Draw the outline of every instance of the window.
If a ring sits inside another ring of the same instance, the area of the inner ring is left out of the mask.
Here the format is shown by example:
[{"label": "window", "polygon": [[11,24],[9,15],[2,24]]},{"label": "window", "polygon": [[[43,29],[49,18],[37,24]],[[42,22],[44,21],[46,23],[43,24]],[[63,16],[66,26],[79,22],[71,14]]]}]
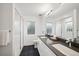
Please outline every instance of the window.
[{"label": "window", "polygon": [[51,23],[47,23],[46,26],[46,33],[48,34],[52,34],[52,24]]},{"label": "window", "polygon": [[28,22],[27,34],[35,34],[35,22]]}]

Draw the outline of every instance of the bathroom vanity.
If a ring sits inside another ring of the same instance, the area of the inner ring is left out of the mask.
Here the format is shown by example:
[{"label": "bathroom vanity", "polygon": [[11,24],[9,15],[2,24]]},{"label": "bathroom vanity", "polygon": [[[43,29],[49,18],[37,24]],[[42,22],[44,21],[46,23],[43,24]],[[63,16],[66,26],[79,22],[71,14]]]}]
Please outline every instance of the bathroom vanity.
[{"label": "bathroom vanity", "polygon": [[40,56],[79,56],[79,48],[72,45],[70,48],[69,45],[66,43],[64,42],[67,40],[61,40],[63,39],[56,38],[56,40],[51,39],[46,36],[38,36],[38,42],[37,47],[40,54]]},{"label": "bathroom vanity", "polygon": [[[39,36],[38,41],[37,47],[40,54],[40,56],[56,56],[54,52],[51,51],[49,47],[45,44],[47,38],[45,37],[40,38]],[[43,39],[43,40],[42,41],[42,39]]]}]

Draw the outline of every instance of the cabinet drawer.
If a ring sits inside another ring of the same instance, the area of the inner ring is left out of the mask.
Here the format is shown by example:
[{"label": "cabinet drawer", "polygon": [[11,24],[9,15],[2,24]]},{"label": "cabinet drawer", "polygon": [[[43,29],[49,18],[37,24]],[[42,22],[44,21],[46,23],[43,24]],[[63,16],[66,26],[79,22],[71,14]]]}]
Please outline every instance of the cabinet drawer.
[{"label": "cabinet drawer", "polygon": [[50,50],[39,38],[39,42],[37,46],[38,50],[40,54],[40,56],[55,56],[55,53],[54,55],[53,51]]}]

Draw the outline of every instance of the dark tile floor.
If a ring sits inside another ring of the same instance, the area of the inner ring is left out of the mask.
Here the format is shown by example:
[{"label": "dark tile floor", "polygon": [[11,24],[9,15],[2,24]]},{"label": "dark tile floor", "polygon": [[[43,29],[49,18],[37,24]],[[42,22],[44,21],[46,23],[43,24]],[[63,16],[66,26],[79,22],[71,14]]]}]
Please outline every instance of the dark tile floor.
[{"label": "dark tile floor", "polygon": [[20,56],[40,56],[40,55],[37,48],[34,48],[34,45],[30,45],[32,46],[24,46],[21,52]]}]

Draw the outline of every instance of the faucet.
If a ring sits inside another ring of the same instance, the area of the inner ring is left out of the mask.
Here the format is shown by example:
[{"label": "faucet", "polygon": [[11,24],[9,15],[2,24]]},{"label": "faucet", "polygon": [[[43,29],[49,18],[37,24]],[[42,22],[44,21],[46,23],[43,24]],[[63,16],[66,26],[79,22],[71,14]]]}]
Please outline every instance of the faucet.
[{"label": "faucet", "polygon": [[69,47],[71,47],[71,45],[72,39],[70,39],[65,42],[68,43]]}]

